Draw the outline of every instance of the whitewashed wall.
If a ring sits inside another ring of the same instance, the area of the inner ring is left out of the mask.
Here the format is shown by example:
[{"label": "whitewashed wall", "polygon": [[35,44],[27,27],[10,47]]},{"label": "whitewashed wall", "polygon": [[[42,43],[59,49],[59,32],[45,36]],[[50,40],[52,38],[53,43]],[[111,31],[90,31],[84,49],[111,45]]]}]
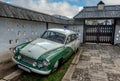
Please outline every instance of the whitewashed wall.
[{"label": "whitewashed wall", "polygon": [[70,25],[68,28],[73,31],[77,32],[79,34],[80,38],[80,42],[83,43],[83,25]]},{"label": "whitewashed wall", "polygon": [[115,30],[114,43],[115,44],[120,43],[120,20],[118,21],[117,21],[116,25],[117,23]]},{"label": "whitewashed wall", "polygon": [[36,22],[32,21],[28,21],[15,19],[4,18],[0,18],[0,56],[2,55],[12,53],[9,51],[13,49],[10,49],[17,45],[22,43],[25,42],[36,39],[36,38],[41,36],[46,29],[46,23]]},{"label": "whitewashed wall", "polygon": [[[12,48],[22,43],[33,40],[41,36],[46,29],[46,23],[41,22],[29,21],[16,19],[4,18],[0,18],[0,56],[7,54],[11,54]],[[83,25],[70,25],[72,26],[68,26],[68,29],[72,30],[79,33],[80,34],[81,44],[83,41]],[[64,28],[65,25],[58,24],[48,23],[48,28]]]}]

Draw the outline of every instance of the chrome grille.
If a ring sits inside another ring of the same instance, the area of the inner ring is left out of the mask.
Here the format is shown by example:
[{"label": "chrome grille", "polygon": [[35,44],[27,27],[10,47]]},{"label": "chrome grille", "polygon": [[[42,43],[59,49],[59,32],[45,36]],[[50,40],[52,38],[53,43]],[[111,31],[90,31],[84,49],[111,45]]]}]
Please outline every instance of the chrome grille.
[{"label": "chrome grille", "polygon": [[26,56],[23,56],[22,54],[22,59],[21,60],[27,63],[32,64],[34,61],[35,63],[35,60],[30,58]]}]

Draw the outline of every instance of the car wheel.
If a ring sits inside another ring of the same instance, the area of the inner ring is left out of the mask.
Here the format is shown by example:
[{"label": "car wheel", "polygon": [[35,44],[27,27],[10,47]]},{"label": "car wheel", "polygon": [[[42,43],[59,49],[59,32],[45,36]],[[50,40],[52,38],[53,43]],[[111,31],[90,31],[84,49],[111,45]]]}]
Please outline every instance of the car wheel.
[{"label": "car wheel", "polygon": [[53,71],[56,71],[58,69],[59,65],[59,61],[55,61],[57,62],[55,63]]},{"label": "car wheel", "polygon": [[75,55],[77,53],[79,49],[77,48],[75,51]]}]

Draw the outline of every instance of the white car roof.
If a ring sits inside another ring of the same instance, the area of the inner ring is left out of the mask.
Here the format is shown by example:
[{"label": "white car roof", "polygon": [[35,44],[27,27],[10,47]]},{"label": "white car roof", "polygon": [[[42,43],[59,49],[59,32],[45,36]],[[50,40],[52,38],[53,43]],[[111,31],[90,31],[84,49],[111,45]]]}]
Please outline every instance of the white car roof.
[{"label": "white car roof", "polygon": [[76,34],[76,33],[70,30],[66,29],[54,28],[50,28],[52,29],[48,29],[48,31],[52,31],[64,34],[68,36],[68,35],[72,34]]}]

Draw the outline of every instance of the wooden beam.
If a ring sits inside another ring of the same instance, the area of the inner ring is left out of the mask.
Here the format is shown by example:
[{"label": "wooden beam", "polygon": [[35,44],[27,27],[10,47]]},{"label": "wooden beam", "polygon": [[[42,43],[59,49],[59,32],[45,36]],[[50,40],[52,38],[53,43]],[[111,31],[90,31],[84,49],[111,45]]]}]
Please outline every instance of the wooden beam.
[{"label": "wooden beam", "polygon": [[19,69],[10,74],[6,76],[2,79],[0,81],[10,81],[15,79],[21,75],[23,71]]},{"label": "wooden beam", "polygon": [[48,26],[48,22],[46,22],[46,29],[50,28]]}]

